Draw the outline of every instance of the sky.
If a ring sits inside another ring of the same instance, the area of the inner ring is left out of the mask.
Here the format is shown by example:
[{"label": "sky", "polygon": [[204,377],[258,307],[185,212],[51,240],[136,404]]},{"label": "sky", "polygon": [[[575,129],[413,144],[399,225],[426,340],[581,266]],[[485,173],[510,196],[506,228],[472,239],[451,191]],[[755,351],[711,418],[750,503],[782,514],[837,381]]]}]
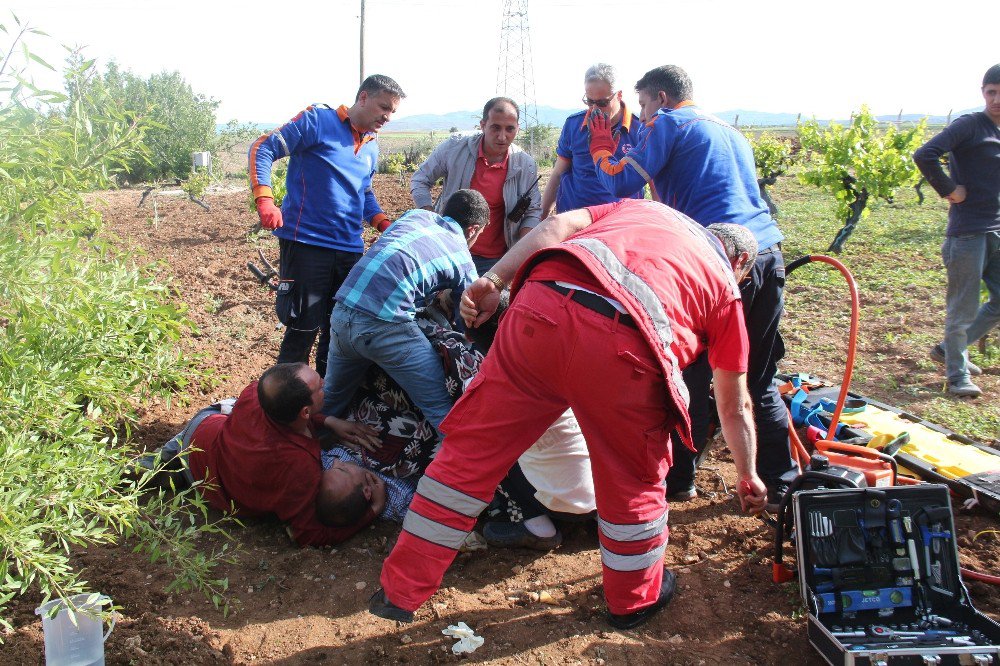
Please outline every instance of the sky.
[{"label": "sky", "polygon": [[[634,0],[613,5],[605,0],[527,0],[530,49],[536,104],[568,109],[582,108],[583,74],[596,61],[615,65],[626,102],[635,107],[634,83],[646,70],[661,64],[679,64],[692,76],[697,104],[710,111],[745,110],[795,113],[818,118],[845,118],[865,103],[877,114],[922,113],[939,115],[984,105],[979,90],[983,73],[1000,58],[995,32],[971,30],[959,43],[941,26],[969,25],[959,16],[981,16],[996,0],[952,0],[946,13],[916,9],[916,4],[875,0],[822,3],[782,0],[764,3],[729,0],[672,3],[667,0]],[[60,45],[85,46],[84,53],[102,63],[110,59],[144,77],[160,71],[179,71],[196,91],[219,100],[218,121],[282,123],[310,103],[351,104],[359,82],[360,0],[267,2],[215,0],[0,0],[0,23],[12,28],[11,12],[51,36],[31,38],[31,49],[58,67],[66,54]],[[365,74],[384,73],[396,79],[407,93],[396,116],[474,110],[497,93],[504,0],[366,0]],[[35,69],[36,81],[59,88],[59,77]],[[10,36],[0,34],[0,44],[6,52]]]}]

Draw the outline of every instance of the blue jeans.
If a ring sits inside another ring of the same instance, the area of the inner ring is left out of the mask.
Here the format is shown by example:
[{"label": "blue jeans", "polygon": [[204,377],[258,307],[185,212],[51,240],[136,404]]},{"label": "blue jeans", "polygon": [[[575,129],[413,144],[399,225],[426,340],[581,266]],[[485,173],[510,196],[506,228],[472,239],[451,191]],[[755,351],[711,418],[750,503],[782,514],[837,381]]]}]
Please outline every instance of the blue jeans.
[{"label": "blue jeans", "polygon": [[189,468],[187,451],[190,446],[194,433],[203,421],[210,416],[222,413],[222,403],[216,403],[199,411],[186,425],[183,430],[162,446],[159,451],[160,462],[169,468],[168,464],[180,455],[182,477],[189,487],[194,484],[195,480]]},{"label": "blue jeans", "polygon": [[[946,237],[942,247],[942,257],[947,273],[947,287],[944,344],[946,373],[949,384],[969,381],[967,346],[985,335],[1000,322],[1000,230],[983,233]],[[987,300],[980,308],[980,280],[985,282],[989,295]]]},{"label": "blue jeans", "polygon": [[342,417],[371,364],[377,364],[404,390],[426,419],[437,429],[452,406],[452,402],[445,385],[446,381],[442,359],[415,322],[387,322],[356,309],[336,303],[331,318],[331,334],[324,387],[325,396],[323,412],[328,415]]}]

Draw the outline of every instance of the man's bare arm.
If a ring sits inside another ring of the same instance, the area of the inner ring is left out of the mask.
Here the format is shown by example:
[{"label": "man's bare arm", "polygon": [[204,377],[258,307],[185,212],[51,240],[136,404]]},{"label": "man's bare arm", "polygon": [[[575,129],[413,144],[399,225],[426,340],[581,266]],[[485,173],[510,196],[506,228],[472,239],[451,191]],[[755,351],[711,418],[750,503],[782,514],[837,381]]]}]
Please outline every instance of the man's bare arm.
[{"label": "man's bare arm", "polygon": [[[718,411],[726,444],[733,456],[741,484],[740,497],[743,508],[751,513],[758,513],[763,509],[766,502],[766,488],[755,472],[756,442],[751,399],[746,384],[746,373],[715,369],[713,373],[713,382]],[[744,480],[749,492],[742,488]]]}]

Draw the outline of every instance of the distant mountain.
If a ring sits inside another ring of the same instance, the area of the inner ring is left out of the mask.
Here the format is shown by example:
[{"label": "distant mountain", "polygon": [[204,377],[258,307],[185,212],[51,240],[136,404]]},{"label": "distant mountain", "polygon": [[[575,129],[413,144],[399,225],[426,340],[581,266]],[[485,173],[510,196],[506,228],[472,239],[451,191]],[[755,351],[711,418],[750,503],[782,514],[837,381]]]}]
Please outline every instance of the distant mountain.
[{"label": "distant mountain", "polygon": [[[268,132],[280,126],[280,123],[256,123],[250,122],[248,123],[240,123],[243,124],[254,125],[261,134]],[[227,124],[219,123],[216,126],[216,132],[219,133],[226,129]]]},{"label": "distant mountain", "polygon": [[[445,114],[420,114],[394,118],[385,129],[391,132],[416,131],[447,131],[454,127],[460,131],[464,131],[476,129],[482,116],[482,110],[453,111]],[[544,106],[540,106],[537,110],[539,124],[546,124],[561,127],[566,117],[578,111]]]},{"label": "distant mountain", "polygon": [[[461,131],[477,129],[482,110],[467,110],[438,114],[420,114],[394,118],[386,128],[390,132],[447,131],[454,127]],[[799,114],[789,113],[764,112],[740,109],[735,109],[714,113],[721,119],[732,124],[737,122],[740,127],[755,126],[753,127],[794,126],[799,119]],[[566,118],[583,109],[563,109],[547,106],[538,106],[537,113],[539,123],[561,128]],[[947,116],[928,116],[928,122],[932,125],[944,125],[947,121]],[[902,122],[916,122],[925,116],[921,114],[903,114],[901,118]],[[256,123],[256,127],[263,133],[278,127],[278,123]],[[897,115],[881,115],[876,118],[882,122],[896,122]],[[952,112],[952,119],[964,114],[980,110],[976,108]],[[802,120],[812,119],[811,115],[802,114]],[[818,119],[821,124],[829,123],[830,119]],[[226,125],[218,124],[217,131],[224,129]],[[848,119],[841,119],[836,122],[846,123]]]},{"label": "distant mountain", "polygon": [[749,126],[794,126],[799,116],[793,113],[760,112],[740,109],[718,112],[713,115],[731,124],[737,124],[742,127]]}]

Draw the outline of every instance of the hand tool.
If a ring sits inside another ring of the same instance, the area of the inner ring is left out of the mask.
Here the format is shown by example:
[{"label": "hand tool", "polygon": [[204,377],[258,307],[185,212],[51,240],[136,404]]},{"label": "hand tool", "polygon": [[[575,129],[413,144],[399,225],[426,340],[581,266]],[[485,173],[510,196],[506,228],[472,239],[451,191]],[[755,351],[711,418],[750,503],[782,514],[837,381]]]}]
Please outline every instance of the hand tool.
[{"label": "hand tool", "polygon": [[911,563],[911,567],[914,573],[914,577],[918,582],[921,577],[920,567],[915,544],[913,537],[913,530],[912,519],[908,516],[902,518],[907,538],[907,547]]}]

